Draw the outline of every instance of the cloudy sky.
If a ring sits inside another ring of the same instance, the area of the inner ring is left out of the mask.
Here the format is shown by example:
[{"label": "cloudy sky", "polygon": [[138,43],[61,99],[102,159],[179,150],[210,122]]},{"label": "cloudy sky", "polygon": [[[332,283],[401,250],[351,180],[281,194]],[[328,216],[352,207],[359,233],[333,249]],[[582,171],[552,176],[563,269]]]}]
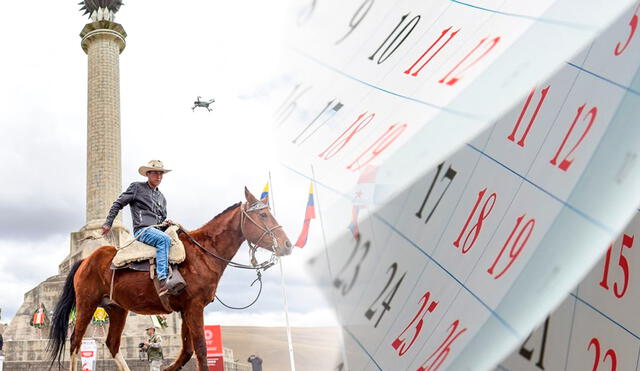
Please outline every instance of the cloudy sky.
[{"label": "cloudy sky", "polygon": [[[257,102],[269,85],[277,81],[279,41],[283,39],[282,17],[285,12],[284,2],[191,0],[187,1],[128,1],[115,18],[128,32],[127,46],[120,58],[123,186],[141,179],[136,169],[151,159],[158,158],[175,171],[166,176],[161,188],[168,200],[169,217],[190,228],[197,228],[226,207],[242,199],[245,184],[258,195],[266,181],[273,158],[269,132],[274,102]],[[22,303],[23,294],[57,272],[58,264],[69,254],[69,234],[80,229],[85,223],[86,94],[87,58],[80,46],[79,32],[87,21],[78,10],[77,1],[21,1],[4,4],[0,33],[2,37],[3,57],[0,61],[0,127],[2,131],[0,151],[0,283],[0,305],[3,322],[8,322]],[[303,269],[306,251],[298,250],[284,262],[292,325],[325,325],[334,323],[332,312]],[[208,323],[274,325],[283,324],[283,303],[278,269],[267,271],[262,299],[255,306],[242,312],[231,312],[214,303],[206,309]],[[231,305],[244,305],[252,300],[255,292],[247,287],[254,277],[251,273],[227,270],[218,293]],[[307,195],[304,191],[294,197],[301,206],[300,218],[285,216],[279,220],[294,241],[299,231]],[[216,99],[213,112],[191,111],[192,102],[198,95]],[[283,184],[274,188],[274,197],[288,193]],[[125,208],[125,223],[130,224],[130,218]],[[246,251],[241,250],[240,260],[246,260]]]}]

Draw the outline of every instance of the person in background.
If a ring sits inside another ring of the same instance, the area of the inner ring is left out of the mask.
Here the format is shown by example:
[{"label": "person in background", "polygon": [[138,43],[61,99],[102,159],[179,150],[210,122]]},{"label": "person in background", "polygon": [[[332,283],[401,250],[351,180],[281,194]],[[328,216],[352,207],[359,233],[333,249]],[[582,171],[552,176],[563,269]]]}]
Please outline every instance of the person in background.
[{"label": "person in background", "polygon": [[263,360],[258,356],[254,354],[252,354],[248,359],[247,361],[252,365],[252,371],[262,371],[262,364]]},{"label": "person in background", "polygon": [[150,362],[150,371],[161,371],[162,362],[163,358],[162,345],[161,347],[162,340],[161,336],[155,333],[155,327],[150,327],[146,329],[146,333],[149,337],[147,341],[143,343],[144,349],[146,350],[149,362]]}]

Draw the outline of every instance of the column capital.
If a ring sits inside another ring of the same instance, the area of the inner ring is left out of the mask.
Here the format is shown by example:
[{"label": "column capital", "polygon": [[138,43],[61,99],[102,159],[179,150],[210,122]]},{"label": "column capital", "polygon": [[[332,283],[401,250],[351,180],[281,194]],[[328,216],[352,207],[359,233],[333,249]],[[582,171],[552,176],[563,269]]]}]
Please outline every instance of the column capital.
[{"label": "column capital", "polygon": [[79,35],[82,39],[81,44],[83,50],[87,53],[89,45],[92,39],[98,37],[112,37],[118,44],[120,53],[123,51],[126,45],[125,39],[127,35],[121,24],[109,21],[103,20],[86,24]]}]

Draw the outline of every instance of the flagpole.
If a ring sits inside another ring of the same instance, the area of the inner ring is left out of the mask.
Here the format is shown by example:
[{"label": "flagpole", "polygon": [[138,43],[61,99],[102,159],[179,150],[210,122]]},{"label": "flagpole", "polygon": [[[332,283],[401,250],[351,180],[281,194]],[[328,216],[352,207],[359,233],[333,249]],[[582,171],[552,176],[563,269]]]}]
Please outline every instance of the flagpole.
[{"label": "flagpole", "polygon": [[[315,196],[318,206],[318,214],[320,222],[324,246],[324,250],[325,256],[327,260],[327,267],[331,280],[334,279],[329,262],[328,246],[325,233],[321,205],[320,207],[319,193],[316,191]],[[340,344],[340,349],[343,361],[343,371],[349,371],[348,359],[346,353],[344,337],[340,315],[336,311],[336,315],[340,324],[339,338]],[[312,164],[310,166],[313,186],[317,189],[316,184],[316,180],[314,168]],[[334,298],[334,300],[340,300],[338,299]],[[335,292],[333,295],[336,296]]]},{"label": "flagpole", "polygon": [[[281,278],[281,285],[283,296],[284,307],[286,327],[289,354],[290,362],[290,370],[295,371],[295,365],[292,338],[288,312],[288,305],[284,275],[282,259],[278,259]],[[269,172],[269,193],[270,191],[269,200],[270,200],[274,217],[276,213],[275,207],[273,187],[270,170]]]}]

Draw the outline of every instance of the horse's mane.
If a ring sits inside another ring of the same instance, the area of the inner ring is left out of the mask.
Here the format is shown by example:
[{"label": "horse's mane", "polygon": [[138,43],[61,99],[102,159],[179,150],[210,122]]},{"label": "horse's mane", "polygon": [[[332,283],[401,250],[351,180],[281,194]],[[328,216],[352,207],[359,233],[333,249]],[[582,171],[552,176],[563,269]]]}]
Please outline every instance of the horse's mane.
[{"label": "horse's mane", "polygon": [[[207,227],[209,226],[224,215],[237,208],[241,205],[241,202],[238,202],[228,207],[198,229],[191,232],[194,237],[201,234],[206,233]],[[207,233],[212,237],[216,235],[220,231],[216,228],[215,230],[212,230]]]},{"label": "horse's mane", "polygon": [[212,221],[224,214],[240,206],[241,204],[241,202],[238,202],[230,206],[223,211],[216,215],[212,220]]}]

